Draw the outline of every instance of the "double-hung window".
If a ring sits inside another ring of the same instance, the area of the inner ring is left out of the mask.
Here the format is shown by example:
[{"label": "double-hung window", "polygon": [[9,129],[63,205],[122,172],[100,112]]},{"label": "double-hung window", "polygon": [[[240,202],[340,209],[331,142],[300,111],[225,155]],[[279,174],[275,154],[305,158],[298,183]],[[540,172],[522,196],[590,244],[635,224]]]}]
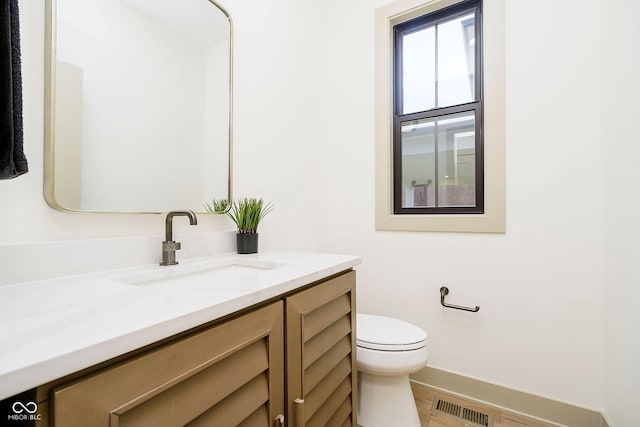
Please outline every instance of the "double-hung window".
[{"label": "double-hung window", "polygon": [[484,206],[482,33],[481,0],[467,0],[393,26],[394,47],[393,134],[393,213],[397,215],[406,214],[484,214]]}]

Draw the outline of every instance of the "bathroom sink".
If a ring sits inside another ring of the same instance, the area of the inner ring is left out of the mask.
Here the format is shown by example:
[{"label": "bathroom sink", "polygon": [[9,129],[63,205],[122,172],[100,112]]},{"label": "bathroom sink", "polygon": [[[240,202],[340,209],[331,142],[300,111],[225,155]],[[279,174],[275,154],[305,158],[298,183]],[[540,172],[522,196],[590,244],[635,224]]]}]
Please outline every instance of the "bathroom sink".
[{"label": "bathroom sink", "polygon": [[267,272],[281,267],[286,264],[250,258],[231,256],[220,259],[181,264],[169,267],[157,266],[150,270],[116,278],[115,280],[131,285],[158,290],[219,289],[252,289],[258,287],[260,283],[260,276]]}]

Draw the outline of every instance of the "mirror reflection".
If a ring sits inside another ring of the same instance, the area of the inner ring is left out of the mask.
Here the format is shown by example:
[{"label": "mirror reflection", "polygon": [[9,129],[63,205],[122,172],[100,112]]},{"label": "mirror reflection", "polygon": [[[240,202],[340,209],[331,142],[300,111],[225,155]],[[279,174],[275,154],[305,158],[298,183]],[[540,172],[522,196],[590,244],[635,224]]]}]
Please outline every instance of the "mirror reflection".
[{"label": "mirror reflection", "polygon": [[77,211],[161,212],[179,208],[203,211],[205,202],[230,196],[231,26],[227,13],[210,0],[50,0],[50,75],[45,195],[48,202],[57,209]]}]

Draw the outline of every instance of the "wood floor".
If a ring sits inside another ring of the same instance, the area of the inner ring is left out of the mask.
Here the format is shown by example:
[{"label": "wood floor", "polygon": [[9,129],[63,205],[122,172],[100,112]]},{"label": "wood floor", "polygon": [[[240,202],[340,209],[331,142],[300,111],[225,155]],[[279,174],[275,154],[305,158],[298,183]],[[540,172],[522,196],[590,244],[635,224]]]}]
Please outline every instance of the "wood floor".
[{"label": "wood floor", "polygon": [[452,403],[489,415],[493,417],[493,424],[489,424],[489,427],[532,427],[547,427],[555,425],[543,423],[517,415],[476,404],[470,401],[464,400],[448,394],[433,390],[427,387],[413,383],[411,384],[420,418],[422,427],[478,427],[478,425],[471,422],[459,420],[454,418],[449,415],[436,412],[432,408],[432,404],[435,398],[440,398]]}]

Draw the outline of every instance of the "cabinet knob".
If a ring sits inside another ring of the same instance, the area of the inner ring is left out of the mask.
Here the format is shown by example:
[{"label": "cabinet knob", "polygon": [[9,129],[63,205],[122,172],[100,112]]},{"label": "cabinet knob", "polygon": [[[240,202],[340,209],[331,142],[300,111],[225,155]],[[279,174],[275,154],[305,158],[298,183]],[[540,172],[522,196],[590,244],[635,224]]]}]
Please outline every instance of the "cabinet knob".
[{"label": "cabinet knob", "polygon": [[304,415],[304,399],[302,398],[298,398],[294,400],[294,426],[297,427],[304,427],[305,422]]}]

